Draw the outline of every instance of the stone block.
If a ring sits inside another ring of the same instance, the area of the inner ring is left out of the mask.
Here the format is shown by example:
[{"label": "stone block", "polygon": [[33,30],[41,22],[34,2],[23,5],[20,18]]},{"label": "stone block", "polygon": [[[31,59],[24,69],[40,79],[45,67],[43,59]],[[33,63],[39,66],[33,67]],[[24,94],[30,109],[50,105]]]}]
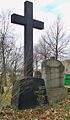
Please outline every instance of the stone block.
[{"label": "stone block", "polygon": [[44,80],[40,78],[28,77],[29,78],[25,78],[21,80],[17,81],[16,82],[13,87],[12,93],[12,97],[11,104],[17,108],[20,109],[24,109],[34,107],[37,105],[38,105],[37,97],[39,97],[34,93],[36,92],[40,89],[38,88],[44,88],[43,91],[44,89],[43,97],[44,95],[44,99],[45,101],[46,91],[44,81]]}]

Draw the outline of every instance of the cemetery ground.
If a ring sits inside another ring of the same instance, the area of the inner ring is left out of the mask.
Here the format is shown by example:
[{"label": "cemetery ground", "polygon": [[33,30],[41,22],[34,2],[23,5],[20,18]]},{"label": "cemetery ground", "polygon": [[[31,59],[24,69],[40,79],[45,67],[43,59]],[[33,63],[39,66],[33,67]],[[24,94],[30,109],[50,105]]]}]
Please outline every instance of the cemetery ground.
[{"label": "cemetery ground", "polygon": [[[40,106],[42,105],[35,107],[37,108],[32,108],[23,110],[19,110],[15,108],[10,105],[3,107],[0,106],[0,120],[70,120],[70,95],[67,95],[66,98],[60,101],[55,102],[49,105],[44,105]],[[9,93],[6,99],[5,97],[5,103],[3,100],[4,104],[5,104],[6,101],[6,104],[8,104],[8,100],[10,103],[10,101],[9,97],[10,99]]]}]

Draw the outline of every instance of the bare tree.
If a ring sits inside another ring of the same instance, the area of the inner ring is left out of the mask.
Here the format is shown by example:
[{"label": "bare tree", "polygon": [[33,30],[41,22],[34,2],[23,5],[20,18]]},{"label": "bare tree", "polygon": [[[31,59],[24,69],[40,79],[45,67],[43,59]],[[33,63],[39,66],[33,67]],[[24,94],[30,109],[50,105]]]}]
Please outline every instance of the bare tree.
[{"label": "bare tree", "polygon": [[34,46],[33,59],[34,65],[33,63],[34,66],[34,68],[37,72],[38,70],[40,59],[40,55],[38,53],[38,46],[36,46],[38,45]]},{"label": "bare tree", "polygon": [[57,17],[57,20],[46,30],[46,34],[44,35],[42,35],[42,37],[39,43],[39,45],[38,45],[40,50],[39,51],[39,55],[40,53],[43,57],[44,56],[45,59],[50,58],[48,57],[53,56],[57,59],[61,59],[60,60],[65,57],[69,55],[70,51],[69,50],[70,44],[69,46],[70,40],[69,34],[68,36],[65,31],[61,20],[60,17]]},{"label": "bare tree", "polygon": [[49,58],[50,54],[48,43],[47,45],[44,39],[42,40],[40,40],[39,43],[34,46],[34,66],[37,71],[39,67],[42,60],[47,60],[45,59]]},{"label": "bare tree", "polygon": [[[10,61],[10,64],[8,64],[9,75],[12,83],[14,84],[16,80],[21,79],[23,75],[24,61],[23,57],[24,57],[23,51],[23,47],[20,46],[20,48],[16,48],[16,46],[12,52],[12,56],[11,54],[9,61]],[[21,77],[20,78],[20,76],[21,76]]]},{"label": "bare tree", "polygon": [[0,72],[1,76],[0,76],[2,81],[2,85],[7,86],[7,77],[6,79],[7,75],[6,76],[7,73],[7,62],[10,56],[10,53],[14,44],[13,45],[14,41],[13,43],[14,39],[14,35],[12,31],[12,28],[10,24],[10,14],[11,16],[10,11],[7,11],[7,13],[3,12],[0,14],[0,69],[1,67]]}]

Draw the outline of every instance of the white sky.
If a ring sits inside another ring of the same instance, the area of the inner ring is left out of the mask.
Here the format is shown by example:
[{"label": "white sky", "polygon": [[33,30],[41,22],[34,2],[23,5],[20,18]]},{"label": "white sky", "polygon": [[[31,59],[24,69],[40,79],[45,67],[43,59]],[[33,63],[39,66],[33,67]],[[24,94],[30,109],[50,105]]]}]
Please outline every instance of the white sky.
[{"label": "white sky", "polygon": [[[44,22],[44,30],[34,30],[34,43],[37,43],[41,36],[41,33],[42,35],[47,28],[47,25],[51,24],[56,17],[56,16],[60,15],[61,16],[66,28],[68,31],[69,33],[70,31],[70,0],[31,0],[29,1],[33,2],[34,9],[33,7],[34,13],[33,12],[34,19],[36,19]],[[0,11],[1,9],[3,10],[7,10],[7,9],[12,11],[12,13],[14,13],[24,15],[24,2],[27,0],[0,0]],[[23,34],[23,28],[25,28],[18,25],[15,24],[16,32],[17,32],[20,39],[20,42],[21,40],[23,44],[24,39],[23,41],[23,36],[22,32]]]}]

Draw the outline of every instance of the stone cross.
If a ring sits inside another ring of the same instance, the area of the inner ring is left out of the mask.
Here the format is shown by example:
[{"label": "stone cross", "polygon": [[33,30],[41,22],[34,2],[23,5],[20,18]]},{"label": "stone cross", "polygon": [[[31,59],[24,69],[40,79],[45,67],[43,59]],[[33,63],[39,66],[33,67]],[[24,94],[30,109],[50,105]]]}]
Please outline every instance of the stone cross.
[{"label": "stone cross", "polygon": [[44,23],[40,21],[33,19],[33,3],[28,1],[27,0],[24,4],[24,16],[19,15],[15,14],[12,14],[11,17],[11,22],[16,24],[23,25],[24,25],[24,76],[28,76],[26,77],[30,76],[33,76],[33,28],[42,29],[44,28]]}]

